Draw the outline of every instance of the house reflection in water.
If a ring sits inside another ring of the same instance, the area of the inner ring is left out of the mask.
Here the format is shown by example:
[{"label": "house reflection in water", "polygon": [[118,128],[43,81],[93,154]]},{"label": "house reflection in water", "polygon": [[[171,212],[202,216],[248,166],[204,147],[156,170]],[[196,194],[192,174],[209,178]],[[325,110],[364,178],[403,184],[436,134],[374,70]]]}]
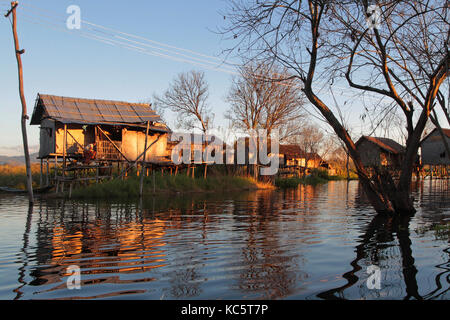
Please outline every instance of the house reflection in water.
[{"label": "house reflection in water", "polygon": [[[23,248],[19,257],[18,288],[14,290],[17,299],[72,299],[81,298],[86,299],[128,296],[134,299],[242,299],[319,298],[329,299],[350,298],[376,298],[374,292],[366,289],[366,265],[378,265],[387,273],[383,278],[383,289],[380,294],[387,297],[410,297],[417,298],[444,295],[448,287],[447,274],[440,271],[447,266],[438,257],[448,255],[448,247],[430,246],[436,242],[433,230],[436,226],[445,226],[449,189],[444,187],[439,196],[428,192],[428,183],[418,184],[418,208],[423,212],[412,224],[421,228],[422,235],[409,226],[411,218],[395,219],[374,215],[364,198],[357,182],[332,182],[322,186],[300,186],[296,189],[283,191],[260,191],[229,195],[217,194],[196,194],[149,198],[138,204],[79,203],[49,200],[40,202],[41,208],[35,207],[35,213],[29,213],[26,223]],[[81,268],[81,290],[68,290],[66,284],[68,276],[67,267],[75,264]],[[418,265],[412,253],[430,260],[425,267]],[[435,276],[440,287],[431,285],[422,277]],[[411,246],[422,241],[425,248]],[[448,237],[444,232],[443,238],[448,244]],[[436,269],[428,267],[432,262]]]},{"label": "house reflection in water", "polygon": [[[102,208],[98,206],[86,204],[75,204],[71,206],[61,202],[54,206],[46,206],[40,214],[37,232],[37,240],[36,257],[39,265],[31,271],[31,276],[35,279],[29,285],[34,286],[45,286],[46,290],[40,290],[39,293],[49,292],[55,290],[66,289],[65,278],[69,276],[66,271],[69,266],[76,265],[81,268],[82,276],[81,286],[99,283],[105,283],[122,284],[153,281],[153,278],[129,277],[122,279],[122,274],[131,274],[148,272],[153,269],[165,266],[166,261],[164,248],[166,244],[163,240],[167,227],[166,222],[158,219],[149,219],[132,212],[128,206],[120,206],[111,211],[111,207]],[[96,299],[104,296],[89,296]],[[138,293],[134,290],[126,293]],[[117,291],[114,295],[122,294]],[[92,209],[96,211],[92,216]]]}]

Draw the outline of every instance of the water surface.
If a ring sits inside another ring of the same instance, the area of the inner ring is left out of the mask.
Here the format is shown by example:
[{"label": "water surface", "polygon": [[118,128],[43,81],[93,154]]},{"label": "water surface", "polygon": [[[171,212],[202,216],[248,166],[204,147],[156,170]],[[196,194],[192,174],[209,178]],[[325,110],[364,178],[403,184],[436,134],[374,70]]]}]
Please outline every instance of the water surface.
[{"label": "water surface", "polygon": [[[26,198],[20,196],[0,195],[0,299],[448,299],[450,283],[449,242],[450,208],[450,184],[448,180],[418,183],[414,192],[418,211],[413,217],[391,218],[377,215],[365,200],[357,182],[333,182],[319,186],[304,186],[288,191],[263,191],[233,194],[205,194],[149,197],[141,203],[95,202],[40,200],[30,210]],[[67,268],[73,265],[81,267],[81,290],[69,290],[65,284],[69,276]],[[367,268],[372,265],[380,267],[381,289],[369,290]]]}]

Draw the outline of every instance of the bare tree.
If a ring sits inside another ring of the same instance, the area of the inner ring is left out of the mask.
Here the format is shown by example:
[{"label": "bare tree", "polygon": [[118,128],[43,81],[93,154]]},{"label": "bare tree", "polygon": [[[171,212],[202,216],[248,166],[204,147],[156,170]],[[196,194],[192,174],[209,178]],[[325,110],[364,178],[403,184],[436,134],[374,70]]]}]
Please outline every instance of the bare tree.
[{"label": "bare tree", "polygon": [[[447,44],[449,36],[448,5],[446,0],[425,2],[395,0],[379,2],[379,24],[367,23],[367,17],[373,18],[372,12],[368,12],[368,1],[349,0],[337,1],[316,0],[298,1],[275,0],[269,1],[246,1],[230,0],[231,5],[226,20],[230,24],[222,31],[231,35],[241,52],[252,55],[253,59],[271,59],[287,67],[302,85],[305,96],[321,114],[345,145],[354,163],[361,183],[368,198],[377,212],[415,213],[410,190],[413,170],[421,136],[433,108],[441,85],[447,76],[450,57]],[[353,139],[335,114],[320,96],[319,84],[328,81],[334,83],[343,80],[352,89],[393,101],[391,105],[381,104],[386,112],[398,110],[402,113],[407,134],[406,154],[401,165],[400,177],[396,182],[388,172],[377,170],[377,174],[371,177],[368,170],[363,165]]]},{"label": "bare tree", "polygon": [[290,142],[295,144],[299,146],[305,153],[305,166],[308,166],[308,162],[314,159],[318,154],[322,158],[326,156],[327,150],[323,147],[325,146],[326,138],[324,134],[319,127],[313,124],[307,124],[302,127],[297,134],[289,139]]},{"label": "bare tree", "polygon": [[179,127],[187,130],[191,130],[196,128],[201,130],[205,134],[211,128],[214,116],[207,102],[209,96],[208,89],[208,85],[205,79],[204,72],[193,71],[185,73],[181,73],[176,77],[162,96],[154,95],[154,103],[157,108],[165,109],[169,109],[177,114],[177,121]]},{"label": "bare tree", "polygon": [[289,77],[285,70],[263,63],[257,65],[251,64],[241,67],[239,77],[234,78],[226,99],[231,106],[230,110],[226,113],[225,117],[231,121],[236,128],[246,130],[266,129],[269,136],[274,129],[279,129],[282,140],[294,134],[298,133],[304,114],[302,109],[303,101],[300,88],[297,85],[294,80],[284,80]]}]

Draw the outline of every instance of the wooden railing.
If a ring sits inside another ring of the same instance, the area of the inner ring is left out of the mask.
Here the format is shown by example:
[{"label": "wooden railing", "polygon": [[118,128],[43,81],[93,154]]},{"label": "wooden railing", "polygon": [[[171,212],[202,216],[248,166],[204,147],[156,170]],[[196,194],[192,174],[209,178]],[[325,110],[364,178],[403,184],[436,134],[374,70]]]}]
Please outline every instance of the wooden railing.
[{"label": "wooden railing", "polygon": [[[99,160],[122,160],[123,158],[121,154],[119,152],[110,141],[109,141],[103,140],[105,141],[98,141],[97,144],[97,157],[95,157]],[[120,149],[121,149],[121,144],[123,144],[119,141],[114,141],[115,145]]]}]

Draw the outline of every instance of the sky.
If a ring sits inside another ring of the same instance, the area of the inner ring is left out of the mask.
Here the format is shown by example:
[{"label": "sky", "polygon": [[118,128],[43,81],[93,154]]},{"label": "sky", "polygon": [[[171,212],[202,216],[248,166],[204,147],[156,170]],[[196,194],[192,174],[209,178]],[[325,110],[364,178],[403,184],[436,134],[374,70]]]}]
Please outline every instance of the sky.
[{"label": "sky", "polygon": [[[232,45],[216,32],[224,23],[223,13],[227,4],[225,0],[197,0],[193,1],[177,0],[167,1],[145,0],[127,1],[77,0],[22,0],[17,10],[19,46],[27,51],[22,56],[24,75],[25,95],[28,107],[28,114],[31,118],[37,93],[83,98],[90,98],[138,102],[148,101],[154,93],[161,95],[178,73],[195,69],[204,71],[209,84],[210,94],[209,102],[215,115],[215,126],[227,126],[224,114],[228,107],[224,99],[234,74],[224,65],[218,65],[223,58],[222,51]],[[0,81],[0,155],[20,155],[23,151],[20,124],[21,107],[18,90],[17,67],[13,46],[13,40],[10,23],[3,15],[10,6],[10,0],[0,0]],[[350,101],[346,107],[355,132],[365,130],[359,119],[362,107],[358,101]],[[66,11],[71,4],[79,6],[82,21],[80,30],[67,30],[66,21],[70,16]],[[38,150],[39,140],[39,126],[27,126],[31,152]],[[176,116],[165,113],[168,124],[173,127]],[[126,48],[118,44],[122,36],[130,39]],[[104,38],[114,33],[115,42],[105,43]],[[213,61],[214,65],[205,66],[204,60]],[[162,47],[167,51],[155,51],[154,46]],[[325,102],[331,102],[331,97],[324,97]]]},{"label": "sky", "polygon": [[[225,2],[213,0],[179,1],[146,1],[138,0],[131,3],[124,1],[98,1],[86,0],[82,1],[48,0],[30,1],[22,0],[17,10],[19,45],[27,51],[22,56],[23,63],[25,92],[28,108],[28,113],[31,117],[37,93],[41,93],[73,97],[107,99],[134,102],[146,101],[155,93],[161,94],[178,73],[196,69],[205,71],[210,90],[210,102],[218,124],[224,122],[223,114],[226,107],[223,99],[230,84],[231,73],[211,70],[198,65],[145,54],[80,36],[74,31],[70,32],[60,31],[65,28],[65,20],[71,15],[66,13],[68,6],[76,4],[80,7],[81,19],[127,33],[140,36],[169,45],[187,49],[218,58],[223,48],[222,37],[215,32],[224,18],[218,12],[224,8]],[[10,1],[0,0],[0,44],[0,98],[0,154],[11,155],[21,153],[22,138],[20,128],[21,107],[18,91],[17,66],[13,46],[13,40],[10,23],[3,15],[10,5]],[[35,149],[39,142],[39,126],[28,126],[29,144],[31,149]],[[82,22],[80,31],[88,32]],[[41,21],[51,20],[50,24]]]}]

